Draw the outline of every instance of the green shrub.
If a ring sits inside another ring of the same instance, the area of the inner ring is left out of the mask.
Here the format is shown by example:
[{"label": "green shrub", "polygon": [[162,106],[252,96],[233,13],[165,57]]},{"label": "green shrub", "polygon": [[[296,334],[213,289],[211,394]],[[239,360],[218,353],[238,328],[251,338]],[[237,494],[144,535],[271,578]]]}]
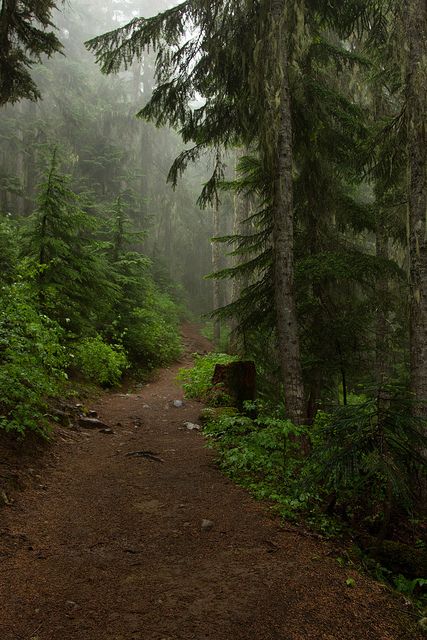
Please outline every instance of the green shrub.
[{"label": "green shrub", "polygon": [[145,309],[136,309],[133,314],[133,320],[129,327],[124,331],[123,341],[131,356],[134,363],[142,368],[151,369],[167,364],[178,358],[182,350],[180,337],[176,327],[170,325],[153,311]]},{"label": "green shrub", "polygon": [[66,376],[64,372],[67,365],[66,351],[61,345],[62,331],[57,324],[37,312],[33,299],[30,285],[20,282],[2,290],[0,299],[0,428],[23,435],[29,430],[47,438],[49,432],[48,423],[48,400],[61,392]]},{"label": "green shrub", "polygon": [[18,262],[17,235],[17,230],[13,223],[6,217],[0,216],[0,283],[5,284],[9,284],[12,282]]},{"label": "green shrub", "polygon": [[77,346],[75,350],[75,362],[78,369],[89,379],[103,386],[113,386],[119,383],[124,371],[129,367],[128,358],[123,348],[119,345],[110,345],[103,341],[102,336],[98,336],[82,340]]},{"label": "green shrub", "polygon": [[311,492],[304,492],[298,479],[300,468],[303,463],[299,454],[299,439],[305,432],[303,427],[297,427],[287,420],[266,416],[253,419],[243,415],[231,415],[227,413],[213,413],[211,421],[206,415],[208,421],[204,430],[212,447],[217,451],[221,468],[238,483],[248,488],[256,498],[270,500],[278,504],[281,514],[289,518],[294,517],[297,511],[307,508],[309,502],[316,498]]},{"label": "green shrub", "polygon": [[149,297],[144,308],[138,308],[133,311],[128,319],[126,327],[123,332],[123,343],[127,350],[133,363],[138,366],[149,369],[165,365],[177,359],[182,351],[182,347],[179,329],[178,311],[172,300],[165,294],[155,292]]},{"label": "green shrub", "polygon": [[194,398],[202,400],[208,400],[212,389],[212,379],[216,364],[228,364],[238,360],[238,357],[222,353],[212,353],[202,356],[194,354],[194,366],[191,368],[184,368],[179,371],[177,379],[182,384],[186,398]]}]

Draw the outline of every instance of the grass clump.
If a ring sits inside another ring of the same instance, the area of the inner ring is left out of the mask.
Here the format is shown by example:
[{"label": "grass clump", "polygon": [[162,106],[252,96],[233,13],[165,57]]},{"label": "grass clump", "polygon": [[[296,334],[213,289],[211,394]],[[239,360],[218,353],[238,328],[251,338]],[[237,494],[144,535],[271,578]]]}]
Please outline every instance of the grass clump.
[{"label": "grass clump", "polygon": [[223,365],[238,361],[238,357],[223,353],[211,353],[203,356],[196,354],[194,356],[194,366],[190,368],[184,368],[179,371],[177,379],[182,384],[186,397],[209,402],[212,389],[212,378],[217,364]]}]

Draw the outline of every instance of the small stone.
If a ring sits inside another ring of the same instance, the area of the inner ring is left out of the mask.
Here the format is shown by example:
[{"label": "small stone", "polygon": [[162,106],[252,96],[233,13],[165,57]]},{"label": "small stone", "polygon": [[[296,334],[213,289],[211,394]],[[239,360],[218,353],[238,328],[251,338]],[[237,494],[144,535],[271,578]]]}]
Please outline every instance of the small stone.
[{"label": "small stone", "polygon": [[181,400],[174,400],[173,402],[173,406],[176,408],[182,408],[184,406],[184,402]]},{"label": "small stone", "polygon": [[207,519],[203,519],[201,523],[201,530],[206,532],[212,530],[212,529],[214,525],[213,521]]},{"label": "small stone", "polygon": [[112,430],[114,429],[109,428],[104,428],[99,431],[100,433],[109,434],[113,434],[116,433]]},{"label": "small stone", "polygon": [[12,503],[11,502],[5,491],[1,491],[0,496],[0,505],[2,504],[6,506],[8,506]]},{"label": "small stone", "polygon": [[67,607],[76,609],[77,607],[78,609],[78,604],[76,602],[69,600],[67,600],[65,604],[66,604]]},{"label": "small stone", "polygon": [[199,431],[201,430],[201,426],[200,425],[189,422],[185,422],[184,425],[188,430],[192,431],[194,430]]}]

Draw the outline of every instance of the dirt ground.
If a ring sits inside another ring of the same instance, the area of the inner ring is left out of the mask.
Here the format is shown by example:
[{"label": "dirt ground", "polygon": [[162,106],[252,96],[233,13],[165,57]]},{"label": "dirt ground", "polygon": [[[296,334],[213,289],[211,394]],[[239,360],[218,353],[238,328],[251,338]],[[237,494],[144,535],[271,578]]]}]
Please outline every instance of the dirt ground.
[{"label": "dirt ground", "polygon": [[[156,380],[134,394],[107,394],[93,407],[115,433],[61,431],[54,444],[34,469],[26,467],[26,488],[0,511],[0,640],[407,640],[418,637],[411,628],[411,611],[405,613],[403,600],[390,596],[384,587],[338,564],[332,545],[287,527],[218,471],[200,433],[185,429],[183,422],[197,422],[202,405],[186,401],[184,408],[174,408],[173,401],[183,396],[174,379],[181,363],[161,372]],[[183,328],[187,353],[209,349],[209,344],[189,325]],[[163,462],[125,454],[139,450],[153,451]],[[201,529],[203,518],[214,522],[211,530]],[[347,577],[354,577],[355,587],[346,586]]]}]

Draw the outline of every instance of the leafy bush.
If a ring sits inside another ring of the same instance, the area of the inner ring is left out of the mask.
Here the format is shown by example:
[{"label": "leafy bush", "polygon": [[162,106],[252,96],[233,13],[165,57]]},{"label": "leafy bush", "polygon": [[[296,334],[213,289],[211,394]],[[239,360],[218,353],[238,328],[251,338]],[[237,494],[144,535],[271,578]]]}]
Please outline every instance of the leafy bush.
[{"label": "leafy bush", "polygon": [[0,283],[11,284],[17,265],[18,260],[17,257],[18,253],[17,244],[17,230],[14,224],[6,217],[0,216]]},{"label": "leafy bush", "polygon": [[202,400],[208,400],[212,389],[212,379],[216,364],[228,364],[238,360],[238,357],[222,353],[212,353],[202,356],[194,354],[194,366],[191,368],[184,368],[179,371],[177,379],[182,384],[186,398],[194,398]]},{"label": "leafy bush", "polygon": [[123,342],[133,362],[142,367],[150,369],[167,364],[177,359],[183,351],[179,331],[179,324],[177,308],[171,299],[165,294],[155,291],[148,298],[144,307],[133,310],[128,320],[127,326],[123,333]]},{"label": "leafy bush", "polygon": [[59,394],[66,377],[64,372],[67,365],[67,358],[65,350],[60,343],[62,331],[57,324],[37,312],[33,299],[30,285],[20,282],[2,290],[0,301],[0,428],[24,435],[27,430],[33,431],[47,438],[49,432],[47,415],[49,398]]},{"label": "leafy bush", "polygon": [[86,377],[103,386],[112,386],[118,384],[124,371],[129,367],[128,359],[124,350],[120,345],[110,345],[103,341],[102,336],[98,336],[91,338],[86,338],[79,343],[75,351],[75,362],[77,367]]},{"label": "leafy bush", "polygon": [[125,331],[123,338],[124,343],[128,349],[134,363],[147,369],[152,369],[170,363],[181,354],[181,344],[180,337],[176,329],[162,319],[158,317],[156,313],[147,309],[136,309],[133,314],[133,321]]},{"label": "leafy bush", "polygon": [[316,497],[311,492],[303,492],[297,475],[303,462],[298,452],[300,448],[299,440],[305,433],[304,428],[293,425],[290,421],[272,417],[264,416],[254,419],[241,415],[218,414],[206,424],[205,433],[211,445],[219,453],[219,464],[224,471],[240,484],[250,489],[256,498],[270,500],[278,503],[281,514],[289,518],[294,517],[296,512],[304,508]]}]

